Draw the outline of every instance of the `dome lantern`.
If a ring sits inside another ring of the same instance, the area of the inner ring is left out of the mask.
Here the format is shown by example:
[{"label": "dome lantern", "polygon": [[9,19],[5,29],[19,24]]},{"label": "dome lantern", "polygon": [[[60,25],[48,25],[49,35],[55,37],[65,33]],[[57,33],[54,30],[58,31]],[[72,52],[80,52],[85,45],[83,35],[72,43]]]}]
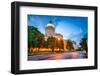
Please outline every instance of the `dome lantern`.
[{"label": "dome lantern", "polygon": [[53,22],[52,23],[51,19],[47,25],[47,27],[52,26],[50,27],[54,27]]}]

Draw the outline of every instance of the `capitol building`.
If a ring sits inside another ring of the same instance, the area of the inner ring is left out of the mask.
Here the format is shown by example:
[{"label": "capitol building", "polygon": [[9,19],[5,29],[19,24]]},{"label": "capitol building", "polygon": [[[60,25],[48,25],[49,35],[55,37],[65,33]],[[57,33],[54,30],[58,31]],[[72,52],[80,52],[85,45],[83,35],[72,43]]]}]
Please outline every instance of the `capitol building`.
[{"label": "capitol building", "polygon": [[59,39],[63,39],[63,35],[59,34],[61,33],[57,33],[56,34],[54,25],[52,21],[49,21],[49,22],[46,27],[45,30],[45,40],[47,40],[49,36],[50,37],[55,37]]},{"label": "capitol building", "polygon": [[54,37],[58,39],[59,40],[63,40],[64,48],[64,50],[68,50],[66,48],[67,42],[68,41],[63,39],[63,35],[59,33],[56,33],[55,31],[55,27],[52,21],[48,21],[50,22],[46,25],[45,30],[45,40],[47,40],[49,36],[50,37]]}]

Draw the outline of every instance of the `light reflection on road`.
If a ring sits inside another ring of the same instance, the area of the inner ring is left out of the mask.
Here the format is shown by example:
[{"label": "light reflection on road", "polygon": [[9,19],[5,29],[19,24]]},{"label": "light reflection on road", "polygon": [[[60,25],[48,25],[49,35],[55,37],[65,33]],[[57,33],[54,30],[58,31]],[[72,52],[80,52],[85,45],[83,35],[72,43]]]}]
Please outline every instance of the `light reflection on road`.
[{"label": "light reflection on road", "polygon": [[50,58],[55,60],[59,59],[63,59],[63,58],[62,54],[58,53],[54,53],[56,54],[52,54],[54,55]]},{"label": "light reflection on road", "polygon": [[66,59],[80,59],[84,58],[85,54],[84,52],[64,52],[60,53],[54,53],[44,54],[31,56],[28,56],[28,60],[32,61],[33,60],[53,60]]}]

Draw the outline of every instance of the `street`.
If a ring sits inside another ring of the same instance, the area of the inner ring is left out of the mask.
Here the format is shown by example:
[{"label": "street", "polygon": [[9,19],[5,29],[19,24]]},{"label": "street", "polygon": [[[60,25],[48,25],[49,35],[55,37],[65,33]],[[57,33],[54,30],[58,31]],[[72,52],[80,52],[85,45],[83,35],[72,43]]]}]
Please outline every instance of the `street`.
[{"label": "street", "polygon": [[30,61],[35,60],[52,60],[65,59],[79,59],[84,58],[85,54],[83,51],[79,52],[79,51],[75,52],[68,52],[56,53],[42,54],[38,55],[28,56],[28,60]]}]

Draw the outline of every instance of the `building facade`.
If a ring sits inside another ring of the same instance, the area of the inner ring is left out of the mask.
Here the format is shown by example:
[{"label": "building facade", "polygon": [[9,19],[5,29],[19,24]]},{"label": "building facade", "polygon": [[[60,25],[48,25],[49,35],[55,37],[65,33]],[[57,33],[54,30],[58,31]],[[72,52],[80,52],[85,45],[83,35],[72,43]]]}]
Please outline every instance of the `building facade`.
[{"label": "building facade", "polygon": [[64,46],[64,51],[66,51],[66,47],[67,41],[63,39],[63,35],[59,34],[61,33],[56,33],[55,31],[55,27],[52,21],[48,21],[50,22],[46,25],[45,30],[45,40],[47,40],[49,36],[50,37],[55,37],[58,41],[62,40],[64,45],[63,48]]}]

